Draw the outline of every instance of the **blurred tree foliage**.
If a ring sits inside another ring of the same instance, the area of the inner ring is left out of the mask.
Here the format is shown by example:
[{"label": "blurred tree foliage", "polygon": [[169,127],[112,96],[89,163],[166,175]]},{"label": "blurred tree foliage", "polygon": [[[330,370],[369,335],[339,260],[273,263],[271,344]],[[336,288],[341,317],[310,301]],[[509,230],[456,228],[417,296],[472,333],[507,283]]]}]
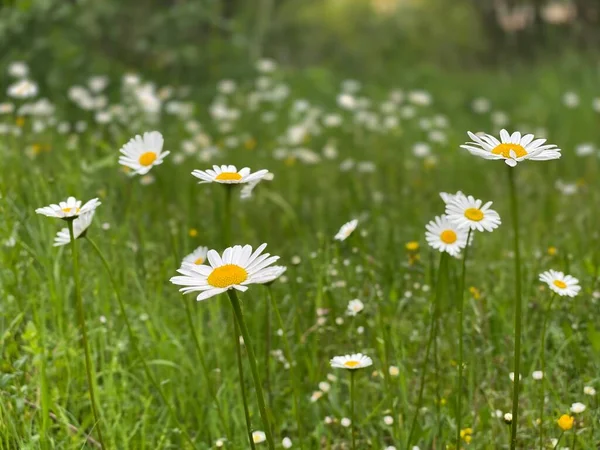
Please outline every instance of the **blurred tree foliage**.
[{"label": "blurred tree foliage", "polygon": [[13,60],[22,59],[28,61],[36,74],[44,74],[49,86],[61,84],[65,73],[121,73],[125,70],[149,72],[165,81],[172,78],[196,84],[223,76],[242,75],[257,57],[269,55],[289,65],[333,67],[358,76],[393,76],[416,64],[431,63],[436,66],[474,67],[516,58],[527,59],[566,48],[595,49],[600,40],[600,0],[2,0],[0,8],[0,59],[3,65]]}]

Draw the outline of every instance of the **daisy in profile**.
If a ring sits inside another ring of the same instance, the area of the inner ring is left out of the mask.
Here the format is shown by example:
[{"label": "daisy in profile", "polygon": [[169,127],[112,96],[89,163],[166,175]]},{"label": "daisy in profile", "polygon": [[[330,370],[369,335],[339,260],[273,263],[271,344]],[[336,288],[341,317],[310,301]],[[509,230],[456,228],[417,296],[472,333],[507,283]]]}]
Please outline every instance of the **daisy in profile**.
[{"label": "daisy in profile", "polygon": [[73,220],[81,215],[95,210],[101,203],[97,197],[87,202],[82,207],[82,201],[71,196],[65,201],[59,202],[59,204],[52,204],[48,206],[36,209],[35,212],[46,216],[68,220]]},{"label": "daisy in profile", "polygon": [[546,283],[552,291],[561,296],[575,297],[580,292],[581,288],[579,285],[579,280],[570,275],[566,275],[562,272],[553,270],[550,270],[539,274],[539,280]]},{"label": "daisy in profile", "polygon": [[263,244],[254,251],[250,245],[229,247],[220,255],[216,250],[208,250],[207,259],[210,265],[184,263],[178,271],[182,276],[173,276],[170,280],[173,284],[185,286],[179,290],[185,294],[192,292],[200,292],[197,297],[198,301],[204,300],[224,292],[230,289],[234,289],[245,292],[250,284],[265,284],[273,281],[281,274],[268,267],[278,260],[279,256],[272,256],[268,253],[261,254],[268,244]]},{"label": "daisy in profile", "polygon": [[145,132],[143,136],[137,135],[133,138],[120,149],[121,156],[118,163],[133,170],[132,174],[145,175],[155,166],[162,164],[163,160],[171,152],[167,151],[162,151],[164,140],[162,134],[157,131]]},{"label": "daisy in profile", "polygon": [[[85,213],[78,216],[73,222],[73,230],[74,238],[77,239],[84,236],[92,222],[95,213],[95,209]],[[54,240],[53,246],[63,246],[69,244],[71,240],[68,228],[64,228],[58,232]]]},{"label": "daisy in profile", "polygon": [[213,169],[201,170],[194,170],[192,173],[193,176],[201,180],[199,184],[206,183],[237,184],[251,183],[263,179],[269,172],[265,169],[252,173],[249,167],[244,167],[238,171],[235,165],[214,165]]},{"label": "daisy in profile", "polygon": [[458,193],[446,204],[446,215],[449,221],[464,229],[468,229],[482,231],[492,231],[499,226],[501,222],[499,214],[490,208],[493,202],[488,202],[484,204],[481,200],[476,199],[472,196],[468,196]]},{"label": "daisy in profile", "polygon": [[348,355],[340,356],[336,356],[330,360],[330,364],[332,368],[341,368],[345,369],[354,370],[364,368],[371,366],[373,362],[371,358],[361,353]]},{"label": "daisy in profile", "polygon": [[8,89],[7,93],[9,97],[20,99],[24,99],[34,97],[38,92],[38,88],[37,84],[31,81],[26,79],[22,79],[11,85]]},{"label": "daisy in profile", "polygon": [[500,132],[500,140],[488,134],[482,133],[478,135],[467,132],[472,141],[460,146],[471,153],[482,158],[496,160],[503,159],[508,166],[515,167],[517,163],[527,159],[536,161],[558,159],[561,157],[561,150],[555,144],[545,144],[546,139],[534,139],[534,134],[527,134],[523,136],[517,131],[511,135],[504,128]]},{"label": "daisy in profile", "polygon": [[430,221],[426,226],[426,231],[425,235],[428,243],[431,247],[441,252],[446,252],[455,257],[459,255],[461,249],[465,248],[467,244],[467,232],[448,220],[447,216],[443,215],[441,216],[436,216],[434,220]]},{"label": "daisy in profile", "polygon": [[183,260],[182,265],[188,264],[192,264],[199,265],[203,264],[206,260],[208,249],[208,247],[202,246],[197,247],[192,253],[188,254]]},{"label": "daisy in profile", "polygon": [[358,224],[358,220],[357,219],[353,219],[343,225],[335,236],[334,239],[336,240],[343,241],[347,239],[354,231],[356,228]]}]

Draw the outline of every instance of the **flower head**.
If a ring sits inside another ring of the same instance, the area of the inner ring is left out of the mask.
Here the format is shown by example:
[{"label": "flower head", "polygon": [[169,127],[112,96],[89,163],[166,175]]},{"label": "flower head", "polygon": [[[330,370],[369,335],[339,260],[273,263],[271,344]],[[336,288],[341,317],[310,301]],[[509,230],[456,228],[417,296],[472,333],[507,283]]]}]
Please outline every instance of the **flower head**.
[{"label": "flower head", "polygon": [[499,226],[501,222],[499,214],[490,208],[492,201],[483,204],[482,200],[476,199],[472,196],[467,196],[460,194],[456,194],[450,201],[446,203],[446,215],[449,221],[454,223],[461,228],[482,231],[492,231]]},{"label": "flower head", "polygon": [[[95,213],[95,209],[80,215],[75,219],[73,221],[73,230],[74,238],[76,239],[84,235],[91,224]],[[57,234],[55,238],[53,246],[63,246],[69,244],[71,241],[70,233],[68,228],[62,228]]]},{"label": "flower head", "polygon": [[265,169],[252,173],[249,167],[244,167],[238,171],[235,165],[214,165],[213,169],[209,169],[205,171],[201,170],[194,170],[192,173],[193,176],[200,179],[200,183],[214,183],[214,182],[222,184],[243,184],[261,180],[269,171]]},{"label": "flower head", "polygon": [[343,225],[335,236],[334,239],[336,240],[343,241],[347,239],[353,232],[356,228],[358,224],[358,220],[357,219],[353,219]]},{"label": "flower head", "polygon": [[68,220],[72,220],[85,213],[95,210],[101,203],[97,197],[89,201],[82,206],[81,205],[82,202],[71,196],[65,201],[59,202],[59,204],[52,204],[48,206],[36,209],[35,212],[46,216]]},{"label": "flower head", "polygon": [[33,97],[38,94],[38,88],[37,84],[32,81],[26,79],[22,79],[9,86],[8,91],[9,96],[14,98],[23,99]]},{"label": "flower head", "polygon": [[203,264],[206,260],[207,253],[209,248],[204,246],[199,246],[191,253],[184,257],[182,264],[193,264],[198,265]]},{"label": "flower head", "polygon": [[337,356],[331,359],[330,362],[332,368],[341,368],[345,369],[354,370],[371,366],[373,362],[371,358],[367,356],[360,353],[342,356]]},{"label": "flower head", "polygon": [[163,160],[170,152],[168,151],[162,151],[164,140],[162,134],[156,130],[151,132],[145,132],[143,136],[137,135],[121,148],[120,151],[122,154],[119,158],[119,164],[133,169],[133,174],[144,175],[148,173],[154,166],[162,164]]},{"label": "flower head", "polygon": [[210,265],[184,263],[178,271],[182,276],[173,276],[170,280],[173,284],[185,286],[179,290],[185,294],[192,292],[201,292],[197,297],[198,301],[204,300],[231,289],[235,289],[243,292],[247,290],[249,284],[262,284],[274,281],[282,272],[273,267],[268,267],[280,258],[276,256],[272,256],[268,253],[262,254],[267,244],[262,244],[253,253],[251,245],[228,247],[221,256],[216,250],[207,251],[207,258]]},{"label": "flower head", "polygon": [[503,159],[508,166],[515,167],[517,163],[527,159],[534,160],[549,160],[561,158],[561,150],[553,144],[545,144],[546,139],[534,139],[534,134],[527,134],[522,136],[520,132],[515,132],[511,135],[503,128],[500,133],[500,140],[490,135],[484,133],[477,135],[471,132],[467,132],[472,141],[460,146],[475,155],[487,159]]},{"label": "flower head", "polygon": [[571,412],[575,413],[576,414],[584,412],[586,409],[586,405],[580,402],[576,402],[571,405]]},{"label": "flower head", "polygon": [[557,421],[558,426],[564,431],[569,431],[567,430],[573,429],[572,428],[574,424],[574,417],[566,414],[563,414]]},{"label": "flower head", "polygon": [[428,243],[431,247],[441,252],[446,252],[453,256],[458,256],[461,250],[467,246],[467,234],[465,230],[450,222],[446,216],[438,216],[426,225],[426,231],[425,235]]},{"label": "flower head", "polygon": [[547,284],[550,288],[553,291],[560,296],[575,297],[579,292],[581,288],[577,279],[569,275],[566,275],[562,272],[553,270],[549,270],[540,274],[539,279]]},{"label": "flower head", "polygon": [[266,440],[266,434],[262,431],[256,431],[252,432],[252,439],[255,444],[265,442]]},{"label": "flower head", "polygon": [[358,299],[354,299],[349,302],[347,309],[347,314],[351,316],[355,316],[359,313],[364,310],[364,305],[362,301]]}]

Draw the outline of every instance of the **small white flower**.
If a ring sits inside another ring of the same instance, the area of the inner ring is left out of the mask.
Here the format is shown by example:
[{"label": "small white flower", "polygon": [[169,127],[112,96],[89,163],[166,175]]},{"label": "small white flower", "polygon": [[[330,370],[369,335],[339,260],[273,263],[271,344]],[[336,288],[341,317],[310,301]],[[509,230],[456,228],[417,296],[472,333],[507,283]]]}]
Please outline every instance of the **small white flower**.
[{"label": "small white flower", "polygon": [[336,240],[343,241],[347,239],[354,231],[356,228],[358,224],[358,219],[354,219],[349,222],[345,223],[340,229],[334,238]]},{"label": "small white flower", "polygon": [[582,404],[584,403],[577,402],[572,404],[570,409],[571,411],[572,412],[576,414],[584,412],[586,409],[586,405]]},{"label": "small white flower", "polygon": [[137,135],[120,149],[121,156],[119,158],[119,164],[132,169],[134,174],[143,175],[147,174],[154,166],[162,164],[163,160],[170,152],[168,151],[162,151],[164,140],[162,134],[156,130],[151,132],[145,132],[143,136]]},{"label": "small white flower", "polygon": [[323,381],[318,384],[319,389],[325,393],[329,392],[331,388],[331,385],[327,382]]},{"label": "small white flower", "polygon": [[36,209],[34,212],[50,217],[65,219],[75,218],[85,213],[95,210],[101,203],[97,197],[87,202],[81,207],[82,202],[74,197],[69,197],[66,201],[59,202],[59,204],[52,204],[48,206]]},{"label": "small white flower", "polygon": [[288,437],[284,437],[282,441],[282,444],[283,448],[288,449],[292,447],[292,442],[290,438]]},{"label": "small white flower", "polygon": [[384,416],[383,420],[386,425],[391,425],[395,422],[392,416],[388,415],[385,416]]},{"label": "small white flower", "polygon": [[590,386],[585,386],[583,390],[584,394],[592,396],[594,396],[596,395],[596,391],[594,387]]},{"label": "small white flower", "polygon": [[32,81],[26,79],[22,79],[11,85],[8,89],[7,94],[11,97],[21,99],[30,98],[36,96],[38,92],[38,87],[36,83]]},{"label": "small white flower", "polygon": [[532,378],[535,380],[542,380],[544,375],[542,371],[535,371],[533,372],[532,373]]},{"label": "small white flower", "polygon": [[182,264],[186,263],[191,264],[202,265],[206,260],[206,258],[209,248],[204,246],[200,246],[191,253],[184,257]]},{"label": "small white flower", "polygon": [[23,78],[27,76],[29,72],[29,69],[26,63],[21,61],[16,61],[9,64],[8,71],[9,75],[16,78]]},{"label": "small white flower", "polygon": [[398,367],[396,366],[391,366],[388,368],[388,372],[390,376],[394,377],[399,376],[399,374],[400,372]]},{"label": "small white flower", "polygon": [[553,270],[549,270],[540,274],[539,279],[547,284],[553,292],[561,296],[575,297],[580,292],[581,288],[578,280],[570,275],[566,275],[562,272]]},{"label": "small white flower", "polygon": [[371,366],[373,363],[372,359],[369,357],[360,353],[342,356],[337,356],[331,359],[330,363],[332,368],[342,368],[347,369],[354,370]]},{"label": "small white flower", "polygon": [[[83,235],[91,224],[93,218],[96,210],[92,210],[88,212],[80,215],[73,221],[73,233],[76,240]],[[69,230],[68,228],[64,228],[58,232],[54,240],[53,246],[63,246],[69,244],[71,241]]]},{"label": "small white flower", "polygon": [[359,313],[364,310],[364,305],[362,301],[358,299],[354,299],[349,302],[347,309],[347,314],[351,316],[355,316]]},{"label": "small white flower", "polygon": [[311,394],[310,401],[313,403],[317,401],[322,397],[324,393],[321,391],[315,391]]},{"label": "small white flower", "polygon": [[210,169],[205,171],[201,170],[194,170],[192,173],[193,176],[200,179],[200,184],[205,183],[235,184],[239,184],[248,183],[261,180],[268,172],[268,170],[260,170],[254,173],[247,167],[237,170],[236,166],[230,165],[222,165],[220,166],[214,165],[212,170]]},{"label": "small white flower", "polygon": [[[514,372],[510,372],[509,375],[510,380],[513,382],[514,382],[515,376]],[[519,380],[522,380],[522,376],[523,375],[519,374]]]},{"label": "small white flower", "polygon": [[437,217],[426,225],[426,231],[425,235],[428,243],[431,247],[441,252],[446,252],[455,257],[459,255],[461,250],[467,246],[467,234],[465,230],[450,222],[447,217],[444,215]]},{"label": "small white flower", "polygon": [[493,202],[490,201],[484,204],[482,201],[471,196],[456,194],[453,199],[446,203],[446,215],[449,220],[462,228],[480,231],[492,231],[498,227],[501,223],[500,217],[498,213],[490,208]]},{"label": "small white flower", "polygon": [[545,144],[546,139],[534,139],[534,134],[527,134],[522,136],[520,132],[515,132],[511,135],[503,128],[500,133],[501,141],[493,136],[484,133],[477,135],[469,131],[468,134],[472,141],[460,146],[472,154],[487,159],[498,160],[503,159],[508,166],[515,167],[517,163],[527,159],[539,161],[557,159],[561,157],[561,150],[553,144]]},{"label": "small white flower", "polygon": [[262,431],[256,431],[252,432],[252,439],[255,444],[265,442],[266,440],[266,434]]},{"label": "small white flower", "polygon": [[345,418],[345,417],[341,419],[340,423],[342,426],[347,428],[348,427],[351,425],[351,420],[349,418]]},{"label": "small white flower", "polygon": [[504,417],[504,421],[508,424],[512,423],[512,420],[513,418],[511,413],[505,413],[503,417]]}]

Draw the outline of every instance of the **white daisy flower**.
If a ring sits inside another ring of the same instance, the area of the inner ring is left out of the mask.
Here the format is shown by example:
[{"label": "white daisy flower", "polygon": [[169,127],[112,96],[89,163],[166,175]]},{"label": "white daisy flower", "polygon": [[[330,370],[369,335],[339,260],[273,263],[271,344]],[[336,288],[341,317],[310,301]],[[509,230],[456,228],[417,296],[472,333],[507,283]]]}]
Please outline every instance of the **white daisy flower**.
[{"label": "white daisy flower", "polygon": [[514,132],[511,136],[504,128],[500,132],[501,141],[490,135],[484,133],[477,135],[471,132],[467,132],[469,136],[473,141],[460,146],[475,155],[487,159],[504,159],[506,164],[512,167],[516,166],[518,162],[528,159],[533,160],[549,160],[561,158],[561,149],[557,148],[555,144],[544,144],[547,139],[534,139],[534,134],[527,134],[522,136],[520,132]]},{"label": "white daisy flower", "polygon": [[38,92],[38,88],[37,84],[32,81],[26,79],[22,79],[13,84],[8,87],[7,93],[10,97],[22,99],[34,97]]},{"label": "white daisy flower", "polygon": [[119,158],[119,164],[133,169],[133,174],[144,175],[148,173],[154,166],[162,164],[163,160],[171,152],[167,151],[162,151],[164,140],[162,134],[156,130],[151,132],[145,132],[143,136],[137,135],[121,148],[120,151],[122,154]]},{"label": "white daisy flower", "polygon": [[553,270],[549,270],[540,274],[539,279],[547,284],[553,292],[561,296],[575,297],[579,292],[581,288],[577,279],[569,275],[566,275],[562,272]]},{"label": "white daisy flower", "polygon": [[26,63],[21,61],[16,61],[9,64],[8,71],[9,75],[16,78],[23,78],[27,76],[29,72],[29,69]]},{"label": "white daisy flower", "polygon": [[69,197],[66,201],[59,202],[59,204],[52,204],[48,206],[36,209],[35,212],[49,217],[64,219],[73,219],[85,213],[95,210],[101,203],[97,197],[89,201],[82,206],[82,202],[74,197]]},{"label": "white daisy flower", "polygon": [[261,431],[255,431],[253,432],[252,433],[252,437],[253,443],[258,444],[256,443],[261,443],[266,441],[266,436],[265,432]]},{"label": "white daisy flower", "polygon": [[430,221],[426,226],[426,231],[425,235],[428,243],[431,247],[441,252],[446,252],[455,257],[459,255],[461,250],[467,246],[467,235],[466,231],[448,220],[447,216],[443,215],[441,216],[436,216],[434,220]]},{"label": "white daisy flower", "polygon": [[585,386],[583,390],[584,394],[592,396],[594,396],[596,395],[596,391],[594,387],[590,386]]},{"label": "white daisy flower", "polygon": [[451,201],[446,204],[446,215],[449,221],[454,223],[461,228],[482,231],[492,231],[499,226],[501,222],[499,214],[490,208],[493,202],[488,202],[484,204],[481,200],[476,199],[472,196],[467,196],[457,193]]},{"label": "white daisy flower", "polygon": [[578,402],[572,404],[570,409],[571,411],[572,412],[577,414],[580,413],[584,412],[586,409],[586,405],[582,403]]},{"label": "white daisy flower", "polygon": [[330,364],[332,368],[340,368],[354,370],[371,366],[373,362],[371,358],[361,353],[348,355],[340,356],[336,356],[330,360]]},{"label": "white daisy flower", "polygon": [[212,183],[214,182],[224,184],[239,184],[248,183],[261,180],[269,171],[265,169],[252,173],[249,167],[244,167],[238,171],[235,165],[222,165],[220,166],[214,165],[212,170],[209,169],[205,171],[201,170],[194,170],[192,173],[193,176],[200,179],[200,184],[205,183]]},{"label": "white daisy flower", "polygon": [[[95,213],[95,209],[88,212],[83,214],[82,214],[73,221],[73,232],[75,239],[77,239],[85,234],[91,223]],[[59,231],[55,237],[53,246],[63,246],[69,244],[71,241],[69,230],[68,228],[64,228]]]},{"label": "white daisy flower", "polygon": [[355,300],[351,300],[348,304],[347,310],[347,314],[351,316],[355,316],[359,313],[364,310],[364,305],[362,301],[358,299],[353,299]]},{"label": "white daisy flower", "polygon": [[184,257],[182,264],[190,264],[201,265],[206,261],[206,257],[208,252],[208,247],[200,246],[191,253]]},{"label": "white daisy flower", "polygon": [[268,253],[261,254],[268,244],[262,244],[253,253],[251,245],[228,247],[221,256],[216,250],[207,251],[207,258],[211,266],[184,263],[178,271],[182,276],[174,276],[170,280],[173,284],[185,286],[179,290],[185,294],[192,292],[201,292],[197,297],[198,301],[204,300],[224,292],[230,289],[234,289],[245,292],[250,284],[262,284],[272,282],[279,276],[276,271],[268,267],[280,258],[276,256],[272,256]]},{"label": "white daisy flower", "polygon": [[345,223],[340,229],[334,238],[336,240],[343,241],[349,237],[353,232],[356,228],[358,224],[358,219],[354,219],[349,222]]},{"label": "white daisy flower", "polygon": [[288,437],[284,437],[282,441],[282,447],[286,449],[287,449],[291,448],[293,444],[292,443],[291,439]]}]

